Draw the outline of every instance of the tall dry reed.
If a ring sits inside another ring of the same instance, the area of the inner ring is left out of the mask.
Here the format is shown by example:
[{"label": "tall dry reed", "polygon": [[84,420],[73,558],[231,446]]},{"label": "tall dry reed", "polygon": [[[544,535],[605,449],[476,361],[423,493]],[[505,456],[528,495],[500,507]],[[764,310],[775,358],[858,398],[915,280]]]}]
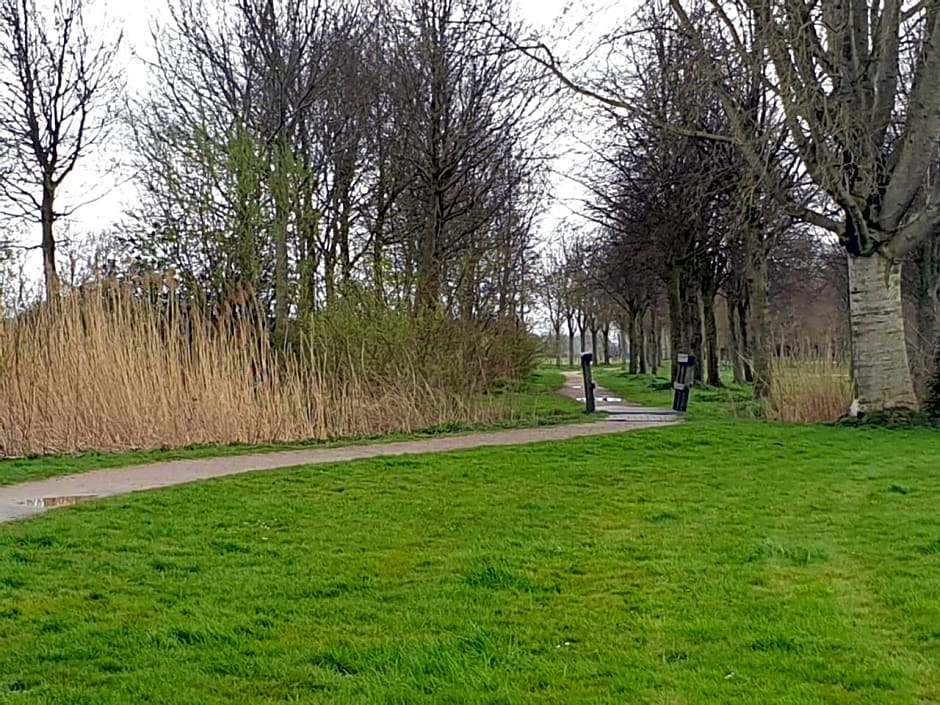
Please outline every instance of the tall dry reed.
[{"label": "tall dry reed", "polygon": [[847,413],[853,400],[853,389],[848,366],[829,356],[824,355],[819,357],[775,358],[771,364],[772,378],[771,392],[765,403],[765,415],[772,420],[803,423],[833,422]]},{"label": "tall dry reed", "polygon": [[210,444],[281,442],[361,436],[419,429],[452,422],[473,423],[492,420],[501,410],[472,403],[466,396],[436,386],[407,365],[394,378],[378,379],[354,359],[343,360],[343,375],[326,372],[337,368],[326,351],[301,344],[289,355],[275,353],[257,316],[211,321],[197,311],[183,312],[179,307],[153,304],[121,286],[101,286],[73,293],[0,325],[0,457],[86,451],[113,451]]}]

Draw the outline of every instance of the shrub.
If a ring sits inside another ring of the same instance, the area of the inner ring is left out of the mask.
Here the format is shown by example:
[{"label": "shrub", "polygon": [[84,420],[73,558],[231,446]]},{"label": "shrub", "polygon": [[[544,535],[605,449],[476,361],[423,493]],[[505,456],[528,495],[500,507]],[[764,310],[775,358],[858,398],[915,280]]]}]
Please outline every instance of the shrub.
[{"label": "shrub", "polygon": [[537,340],[512,320],[501,320],[479,323],[456,320],[439,313],[415,317],[410,313],[367,301],[346,301],[306,319],[300,338],[328,373],[342,379],[353,370],[377,382],[410,379],[417,375],[425,382],[457,394],[471,395],[489,391],[494,383],[520,379],[535,368],[538,356]]}]

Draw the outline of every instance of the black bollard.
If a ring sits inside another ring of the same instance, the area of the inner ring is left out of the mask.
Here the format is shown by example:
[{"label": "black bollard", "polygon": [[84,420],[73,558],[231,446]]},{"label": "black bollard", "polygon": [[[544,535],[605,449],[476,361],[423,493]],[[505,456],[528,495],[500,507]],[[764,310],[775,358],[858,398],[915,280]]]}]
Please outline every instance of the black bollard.
[{"label": "black bollard", "polygon": [[583,374],[585,394],[586,408],[586,413],[594,413],[596,409],[594,393],[595,386],[592,380],[591,367],[593,357],[592,353],[588,352],[581,355],[582,370]]},{"label": "black bollard", "polygon": [[674,388],[675,390],[673,408],[674,411],[683,413],[687,411],[691,388],[694,378],[694,373],[696,358],[692,355],[678,354],[678,366]]}]

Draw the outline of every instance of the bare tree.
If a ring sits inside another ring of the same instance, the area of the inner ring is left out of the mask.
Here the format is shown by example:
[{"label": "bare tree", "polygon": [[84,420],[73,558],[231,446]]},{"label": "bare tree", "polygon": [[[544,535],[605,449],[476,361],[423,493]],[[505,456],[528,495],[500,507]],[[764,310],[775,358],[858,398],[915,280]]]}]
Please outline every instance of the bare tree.
[{"label": "bare tree", "polygon": [[[936,2],[848,0],[821,3],[807,0],[707,0],[711,13],[710,31],[718,27],[743,62],[769,60],[775,70],[765,78],[784,112],[794,148],[822,198],[816,205],[799,201],[773,180],[740,106],[723,87],[730,81],[724,66],[714,59],[701,24],[695,22],[682,0],[669,0],[684,29],[699,48],[699,66],[718,89],[731,126],[730,134],[766,188],[796,216],[839,237],[849,257],[849,281],[854,378],[862,411],[917,405],[907,353],[901,299],[901,261],[916,248],[940,233],[940,183],[927,179],[940,131],[940,12]],[[738,19],[745,18],[754,31],[752,38],[742,34]]]},{"label": "bare tree", "polygon": [[553,350],[556,366],[561,368],[562,360],[562,327],[564,322],[566,301],[567,297],[566,274],[563,263],[557,253],[552,252],[543,260],[538,279],[538,298],[546,310],[551,329]]},{"label": "bare tree", "polygon": [[[523,163],[531,159],[531,133],[537,98],[531,68],[510,50],[511,40],[488,25],[490,19],[509,24],[510,9],[506,0],[410,0],[405,4],[394,59],[397,86],[391,99],[398,105],[397,142],[402,149],[398,157],[412,175],[400,201],[407,220],[401,251],[411,275],[415,311],[434,310],[448,297],[448,279],[467,280],[467,272],[476,270],[476,260],[505,236],[515,236],[511,213],[525,201]],[[454,264],[466,271],[454,275]]]},{"label": "bare tree", "polygon": [[[649,6],[641,20],[649,28],[632,61],[643,69],[635,81],[642,95],[636,100],[641,112],[631,118],[622,120],[599,155],[588,179],[595,198],[588,209],[604,228],[609,242],[606,251],[608,288],[616,292],[625,313],[624,328],[638,354],[645,348],[647,315],[660,288],[664,286],[669,309],[673,362],[681,351],[693,352],[697,362],[696,379],[720,385],[715,299],[726,272],[724,240],[733,223],[727,215],[737,175],[733,146],[697,135],[718,133],[725,127],[724,113],[707,81],[687,69],[696,50],[674,27],[674,20],[660,8]],[[636,374],[643,366],[642,354],[632,356],[630,370]],[[639,276],[645,268],[652,276]]]},{"label": "bare tree", "polygon": [[532,67],[503,49],[508,41],[481,20],[509,12],[504,0],[409,0],[405,2],[326,3],[303,0],[172,0],[169,23],[158,31],[154,87],[134,116],[143,196],[137,220],[146,230],[129,237],[129,248],[152,266],[177,268],[191,291],[222,301],[229,290],[250,290],[262,301],[276,332],[285,333],[295,321],[355,296],[421,314],[432,310],[486,325],[492,319],[516,319],[521,326],[527,304],[533,218],[542,198],[532,126],[537,126]]},{"label": "bare tree", "polygon": [[74,208],[63,208],[57,201],[60,188],[82,157],[105,140],[115,120],[121,84],[114,59],[122,38],[104,41],[88,30],[85,19],[92,0],[53,0],[50,13],[37,7],[36,0],[0,0],[0,142],[6,150],[3,172],[0,176],[0,192],[7,202],[6,214],[36,219],[41,223],[44,278],[47,296],[54,296],[59,287],[56,259],[55,223],[73,212]]}]

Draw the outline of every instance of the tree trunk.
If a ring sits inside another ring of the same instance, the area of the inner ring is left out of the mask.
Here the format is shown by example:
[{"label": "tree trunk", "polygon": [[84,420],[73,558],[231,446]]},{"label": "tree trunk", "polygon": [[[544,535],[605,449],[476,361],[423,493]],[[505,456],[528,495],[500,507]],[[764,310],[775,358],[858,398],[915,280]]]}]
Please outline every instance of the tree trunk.
[{"label": "tree trunk", "polygon": [[737,311],[737,303],[733,298],[729,298],[727,305],[728,323],[730,335],[729,350],[733,368],[733,380],[735,384],[742,384],[745,380],[745,375],[741,345],[741,333],[738,320]]},{"label": "tree trunk", "polygon": [[323,279],[324,285],[324,307],[328,309],[334,306],[337,298],[336,293],[336,262],[334,253],[331,251],[326,251],[324,259],[324,275]]},{"label": "tree trunk", "polygon": [[276,346],[283,346],[287,340],[288,322],[290,303],[289,238],[291,206],[295,196],[291,179],[292,164],[291,151],[284,136],[280,136],[275,146],[270,182],[274,211],[271,225],[275,251],[275,263],[274,342]]},{"label": "tree trunk", "polygon": [[591,335],[591,351],[593,355],[594,363],[595,365],[599,363],[598,354],[598,335],[599,331],[596,327],[592,327],[590,331]]},{"label": "tree trunk", "polygon": [[350,192],[349,174],[343,173],[343,184],[339,200],[339,212],[337,216],[337,232],[339,241],[341,278],[340,283],[340,292],[345,296],[349,291],[349,285],[352,278],[352,262],[350,244],[351,214],[353,207]]},{"label": "tree trunk", "polygon": [[654,376],[658,376],[661,363],[661,352],[660,333],[656,313],[656,307],[652,306],[650,314],[651,322],[650,338],[651,360],[651,371]]},{"label": "tree trunk", "polygon": [[41,208],[42,246],[44,277],[47,300],[51,300],[58,294],[60,287],[60,282],[56,266],[56,245],[53,228],[55,217],[54,209],[55,189],[47,184],[43,189]]},{"label": "tree trunk", "polygon": [[867,412],[896,408],[916,409],[917,405],[906,346],[901,294],[901,265],[876,254],[868,257],[849,257],[849,281],[853,371],[859,410]]},{"label": "tree trunk", "polygon": [[675,381],[678,369],[678,356],[680,349],[684,347],[685,340],[683,335],[685,329],[679,281],[679,274],[677,268],[673,267],[670,274],[667,290],[667,295],[670,323],[670,337],[671,380]]},{"label": "tree trunk", "polygon": [[917,333],[922,355],[936,349],[938,314],[940,303],[934,294],[918,291],[916,300],[917,316]]},{"label": "tree trunk", "polygon": [[714,295],[707,293],[702,297],[707,358],[707,384],[711,386],[721,386],[717,325]]},{"label": "tree trunk", "polygon": [[610,366],[610,325],[608,324],[602,328],[603,338],[603,347],[604,365]]},{"label": "tree trunk", "polygon": [[753,384],[754,380],[753,368],[751,364],[751,358],[750,347],[752,342],[749,336],[750,331],[750,327],[748,323],[750,316],[750,309],[749,305],[739,304],[736,313],[738,327],[740,332],[739,347],[739,351],[744,369],[745,382],[749,384]]},{"label": "tree trunk", "polygon": [[768,287],[767,258],[764,251],[764,247],[760,233],[752,227],[745,237],[746,259],[746,274],[748,285],[751,318],[749,324],[751,338],[749,346],[754,386],[754,394],[756,398],[765,398],[769,393],[772,385],[771,372],[771,363],[772,351],[769,331],[770,311]]},{"label": "tree trunk", "polygon": [[695,371],[694,379],[696,383],[705,381],[704,368],[703,340],[704,342],[700,294],[697,286],[690,285],[686,290],[686,300],[685,307],[687,319],[687,326],[690,352],[695,358]]},{"label": "tree trunk", "polygon": [[912,367],[914,373],[915,389],[918,393],[927,392],[928,382],[934,372],[934,365],[940,337],[940,239],[935,238],[922,244],[916,251],[911,261],[916,268],[916,277],[914,289],[916,308],[917,329],[916,336],[909,336],[909,354],[913,354]]},{"label": "tree trunk", "polygon": [[382,214],[376,219],[375,230],[373,234],[372,262],[373,284],[378,298],[381,303],[385,303],[385,267],[384,244],[384,214]]},{"label": "tree trunk", "polygon": [[440,305],[440,273],[436,262],[432,261],[419,266],[416,293],[416,302],[418,314],[426,314],[435,311]]},{"label": "tree trunk", "polygon": [[634,375],[638,374],[639,370],[639,358],[640,356],[639,349],[641,345],[640,338],[639,316],[635,310],[631,310],[629,317],[629,337],[630,351],[629,374]]},{"label": "tree trunk", "polygon": [[289,309],[288,293],[289,289],[289,273],[287,235],[286,223],[278,222],[275,227],[275,318],[274,337],[277,345],[283,345],[286,339],[288,313]]},{"label": "tree trunk", "polygon": [[554,347],[556,367],[560,368],[562,366],[561,349],[562,340],[561,335],[561,325],[559,324],[553,326],[554,338]]},{"label": "tree trunk", "polygon": [[575,337],[573,329],[569,327],[568,332],[568,362],[569,366],[574,366],[574,341]]},{"label": "tree trunk", "polygon": [[647,334],[649,372],[654,376],[658,376],[659,372],[659,362],[657,348],[657,339],[655,329],[651,328]]},{"label": "tree trunk", "polygon": [[664,326],[661,331],[661,341],[663,356],[662,354],[661,363],[668,359],[670,363],[674,356],[672,350],[672,340],[669,329],[668,327]]},{"label": "tree trunk", "polygon": [[643,375],[647,374],[647,333],[645,323],[645,312],[639,315],[638,320],[638,335],[639,357],[639,373]]},{"label": "tree trunk", "polygon": [[622,368],[625,369],[628,363],[627,344],[626,335],[626,327],[624,323],[620,321],[619,326],[619,341],[622,364]]}]

